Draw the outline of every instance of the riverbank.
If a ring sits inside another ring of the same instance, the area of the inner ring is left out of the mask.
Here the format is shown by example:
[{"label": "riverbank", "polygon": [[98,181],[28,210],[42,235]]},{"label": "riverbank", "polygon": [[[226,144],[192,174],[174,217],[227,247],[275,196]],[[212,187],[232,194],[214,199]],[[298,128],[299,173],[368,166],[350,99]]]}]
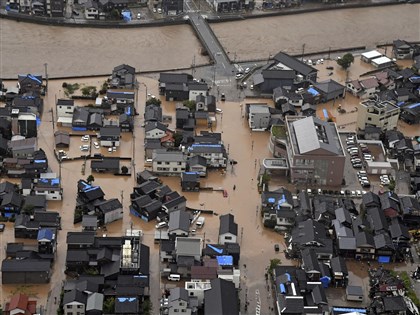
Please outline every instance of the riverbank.
[{"label": "riverbank", "polygon": [[[61,26],[74,27],[114,28],[138,28],[188,24],[189,20],[183,18],[188,14],[184,14],[177,17],[171,17],[155,20],[133,20],[129,22],[121,21],[110,21],[90,20],[44,17],[18,13],[4,10],[0,10],[0,19],[5,19],[14,20],[18,22],[35,23],[35,24]],[[281,9],[274,11],[263,11],[255,10],[249,13],[239,14],[223,14],[211,12],[203,12],[207,17],[208,23],[217,23],[250,19],[279,16],[301,14],[314,12],[360,8],[367,7],[373,7],[395,5],[401,5],[405,4],[396,1],[386,2],[374,2],[358,1],[355,3],[345,3],[315,6]]]}]

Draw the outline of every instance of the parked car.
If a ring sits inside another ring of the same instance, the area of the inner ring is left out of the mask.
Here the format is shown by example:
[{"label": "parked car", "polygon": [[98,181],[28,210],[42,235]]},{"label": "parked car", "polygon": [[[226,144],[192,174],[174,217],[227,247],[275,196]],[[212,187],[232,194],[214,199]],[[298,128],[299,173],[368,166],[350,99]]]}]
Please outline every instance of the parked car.
[{"label": "parked car", "polygon": [[138,13],[137,15],[137,19],[141,19],[141,13]]},{"label": "parked car", "polygon": [[352,164],[353,168],[358,169],[362,168],[364,166],[361,164],[353,164],[353,166]]},{"label": "parked car", "polygon": [[244,72],[245,72],[245,74],[249,73],[250,72],[250,68],[246,68]]},{"label": "parked car", "polygon": [[100,147],[98,142],[94,142],[94,145],[95,149],[99,149]]},{"label": "parked car", "polygon": [[219,108],[216,108],[216,113],[222,114],[223,112],[223,110]]},{"label": "parked car", "polygon": [[5,224],[1,223],[0,226],[0,232],[3,232],[5,228]]},{"label": "parked car", "polygon": [[279,244],[275,244],[274,247],[275,252],[279,252],[280,249],[280,245]]},{"label": "parked car", "polygon": [[221,96],[221,101],[225,101],[226,100],[225,93],[222,93]]},{"label": "parked car", "polygon": [[80,145],[80,150],[83,151],[89,151],[89,147],[90,149],[89,145],[82,145],[81,147]]},{"label": "parked car", "polygon": [[86,136],[82,136],[81,139],[82,142],[89,142],[90,138],[90,136],[88,135],[84,135]]}]

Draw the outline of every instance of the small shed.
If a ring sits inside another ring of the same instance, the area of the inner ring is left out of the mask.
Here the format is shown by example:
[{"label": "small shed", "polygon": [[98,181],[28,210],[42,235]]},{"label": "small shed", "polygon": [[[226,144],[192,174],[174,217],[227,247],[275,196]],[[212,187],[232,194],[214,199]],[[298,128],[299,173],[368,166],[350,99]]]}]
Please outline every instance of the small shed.
[{"label": "small shed", "polygon": [[55,144],[56,148],[68,148],[70,143],[70,137],[68,132],[59,130],[61,131],[56,131],[54,135],[55,137]]},{"label": "small shed", "polygon": [[391,66],[393,63],[393,61],[389,58],[385,56],[377,58],[376,58],[371,61],[372,65],[377,68],[385,68]]},{"label": "small shed", "polygon": [[382,57],[382,54],[376,50],[372,50],[372,51],[362,53],[361,56],[361,60],[367,63],[371,63],[372,60],[376,58]]},{"label": "small shed", "polygon": [[357,301],[362,302],[364,297],[363,290],[364,289],[360,286],[348,286],[346,289],[346,299],[349,301]]},{"label": "small shed", "polygon": [[96,231],[98,227],[98,220],[96,215],[83,215],[82,222],[82,227],[84,231]]}]

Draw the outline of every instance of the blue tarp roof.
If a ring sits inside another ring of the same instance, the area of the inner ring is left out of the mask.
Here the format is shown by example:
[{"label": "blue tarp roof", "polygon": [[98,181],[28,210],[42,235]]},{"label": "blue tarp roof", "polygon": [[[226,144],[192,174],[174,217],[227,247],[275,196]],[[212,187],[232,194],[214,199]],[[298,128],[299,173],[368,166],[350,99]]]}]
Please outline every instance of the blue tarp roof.
[{"label": "blue tarp roof", "polygon": [[34,160],[34,163],[46,163],[46,160],[44,159],[42,160]]},{"label": "blue tarp roof", "polygon": [[118,301],[123,303],[124,302],[133,302],[137,300],[137,298],[133,297],[117,297],[117,299]]},{"label": "blue tarp roof", "polygon": [[41,123],[41,119],[38,117],[36,117],[36,123],[37,127],[39,127]]},{"label": "blue tarp roof", "polygon": [[223,249],[220,249],[212,245],[209,245],[207,246],[216,252],[220,254],[224,253],[223,252]]},{"label": "blue tarp roof", "polygon": [[124,21],[131,21],[132,17],[131,19],[131,12],[127,11],[121,13]]},{"label": "blue tarp roof", "polygon": [[314,96],[316,96],[320,94],[318,91],[313,88],[309,88],[307,91]]},{"label": "blue tarp roof", "polygon": [[26,77],[30,78],[30,79],[35,81],[39,83],[40,84],[42,84],[42,81],[37,78],[31,74],[27,74],[29,75]]},{"label": "blue tarp roof", "polygon": [[342,307],[333,307],[332,310],[334,312],[345,313],[349,313],[356,312],[366,314],[367,312],[365,308],[360,308]]},{"label": "blue tarp roof", "polygon": [[131,108],[129,105],[126,109],[126,114],[130,116],[131,114]]},{"label": "blue tarp roof", "polygon": [[389,263],[391,258],[390,256],[379,256],[378,258],[378,262],[381,263]]},{"label": "blue tarp roof", "polygon": [[281,283],[279,286],[280,290],[280,293],[283,293],[281,294],[286,293],[286,289],[284,285],[284,284]]},{"label": "blue tarp roof", "polygon": [[52,240],[54,235],[53,231],[50,229],[45,228],[40,230],[39,229],[37,239],[38,241],[43,239]]},{"label": "blue tarp roof", "polygon": [[417,107],[420,106],[420,103],[417,103],[413,104],[407,107],[407,108],[412,109]]},{"label": "blue tarp roof", "polygon": [[323,109],[323,114],[325,119],[328,119],[329,117],[328,113],[326,109]]},{"label": "blue tarp roof", "polygon": [[398,101],[397,106],[399,106],[399,107],[405,104],[405,102],[403,101],[399,102]]},{"label": "blue tarp roof", "polygon": [[217,261],[219,266],[232,266],[233,264],[233,257],[231,256],[217,256]]},{"label": "blue tarp roof", "polygon": [[321,278],[320,279],[320,280],[324,288],[328,288],[329,285],[331,281],[331,278],[326,276],[325,276]]}]

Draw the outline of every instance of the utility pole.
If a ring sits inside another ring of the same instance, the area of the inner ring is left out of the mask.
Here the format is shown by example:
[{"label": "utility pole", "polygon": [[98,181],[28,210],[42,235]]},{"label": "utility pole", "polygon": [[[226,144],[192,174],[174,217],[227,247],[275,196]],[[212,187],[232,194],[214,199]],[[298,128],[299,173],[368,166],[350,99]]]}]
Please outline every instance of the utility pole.
[{"label": "utility pole", "polygon": [[195,74],[195,53],[193,57],[192,70],[192,75],[194,78]]},{"label": "utility pole", "polygon": [[47,93],[48,90],[48,73],[47,68],[48,64],[46,63],[44,63],[45,71],[46,84],[46,88],[45,89]]},{"label": "utility pole", "polygon": [[331,51],[331,47],[329,47],[328,55],[328,59],[330,59]]},{"label": "utility pole", "polygon": [[301,61],[303,61],[304,54],[305,50],[305,44],[306,46],[305,42],[302,46],[302,52]]}]

